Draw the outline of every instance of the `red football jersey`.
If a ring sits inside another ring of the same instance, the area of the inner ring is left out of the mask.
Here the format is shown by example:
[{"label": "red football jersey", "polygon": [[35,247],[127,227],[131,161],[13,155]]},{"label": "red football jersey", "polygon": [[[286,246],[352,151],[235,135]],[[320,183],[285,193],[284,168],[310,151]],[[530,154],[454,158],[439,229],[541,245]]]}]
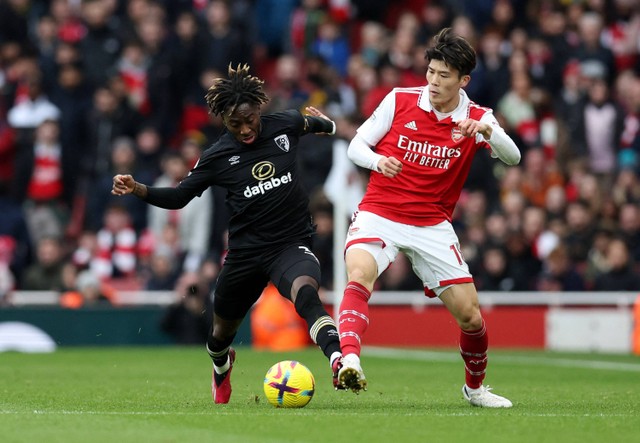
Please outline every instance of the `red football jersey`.
[{"label": "red football jersey", "polygon": [[454,111],[440,119],[429,103],[428,86],[411,88],[397,88],[388,94],[370,118],[361,125],[357,132],[381,155],[394,157],[403,163],[402,171],[395,178],[387,178],[382,173],[372,172],[366,193],[359,206],[359,210],[372,212],[388,219],[409,225],[422,226],[435,225],[446,220],[451,221],[452,214],[466,179],[474,156],[479,148],[491,148],[480,133],[476,138],[465,137],[461,133],[456,122],[471,118],[499,126],[491,109],[479,106],[470,100],[464,91],[460,89],[460,103]]}]

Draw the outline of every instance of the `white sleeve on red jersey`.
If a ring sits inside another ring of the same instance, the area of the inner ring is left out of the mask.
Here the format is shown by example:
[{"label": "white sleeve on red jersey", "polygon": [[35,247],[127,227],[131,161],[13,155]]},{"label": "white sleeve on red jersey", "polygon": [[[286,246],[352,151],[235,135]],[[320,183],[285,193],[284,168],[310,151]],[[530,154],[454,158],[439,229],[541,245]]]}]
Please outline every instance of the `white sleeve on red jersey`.
[{"label": "white sleeve on red jersey", "polygon": [[375,146],[386,134],[391,128],[395,110],[395,91],[388,93],[373,113],[357,130],[358,134],[366,141],[369,146]]},{"label": "white sleeve on red jersey", "polygon": [[374,171],[378,171],[377,165],[382,156],[373,151],[376,145],[386,134],[390,130],[395,110],[395,94],[392,92],[386,96],[373,113],[358,129],[356,135],[349,144],[348,153],[349,158],[357,165]]},{"label": "white sleeve on red jersey", "polygon": [[357,165],[374,171],[378,171],[377,164],[383,156],[375,153],[367,142],[360,133],[357,133],[350,143],[348,149],[347,153],[350,160]]},{"label": "white sleeve on red jersey", "polygon": [[487,142],[491,148],[491,156],[494,158],[498,158],[508,165],[517,165],[521,159],[521,154],[516,144],[515,143],[499,124],[492,112],[487,112],[481,117],[480,121],[491,125],[492,129],[492,134],[490,139],[486,141],[482,134],[478,133],[476,136],[476,142]]}]

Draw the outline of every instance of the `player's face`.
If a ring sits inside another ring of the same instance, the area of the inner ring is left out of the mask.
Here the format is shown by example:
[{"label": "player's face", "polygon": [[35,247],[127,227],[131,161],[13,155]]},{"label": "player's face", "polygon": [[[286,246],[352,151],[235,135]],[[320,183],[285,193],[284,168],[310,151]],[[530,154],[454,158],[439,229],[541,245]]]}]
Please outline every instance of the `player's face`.
[{"label": "player's face", "polygon": [[426,77],[429,84],[429,98],[432,105],[438,112],[450,112],[454,110],[459,102],[459,89],[467,85],[470,79],[470,75],[460,76],[458,70],[447,65],[444,61],[438,60],[431,60],[427,69]]},{"label": "player's face", "polygon": [[229,115],[225,115],[223,118],[224,123],[228,131],[240,142],[246,144],[250,144],[255,141],[260,131],[260,106],[245,103],[240,105]]}]

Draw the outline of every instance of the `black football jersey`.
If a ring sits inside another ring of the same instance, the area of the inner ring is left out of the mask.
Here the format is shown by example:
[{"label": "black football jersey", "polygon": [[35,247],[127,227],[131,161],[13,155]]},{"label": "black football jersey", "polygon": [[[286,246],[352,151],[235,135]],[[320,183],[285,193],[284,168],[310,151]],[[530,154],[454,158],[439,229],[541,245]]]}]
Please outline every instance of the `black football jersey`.
[{"label": "black football jersey", "polygon": [[[299,139],[303,134],[305,123],[303,115],[297,109],[261,116],[261,130],[256,140],[250,145],[241,144],[227,131],[203,153],[197,164],[190,173],[175,189],[181,201],[188,201],[201,194],[210,186],[219,185],[227,190],[226,203],[230,210],[229,233],[229,246],[230,250],[253,248],[278,244],[310,236],[314,231],[308,206],[308,197],[302,186],[296,159]],[[148,188],[149,194],[146,200],[158,206],[160,195],[153,192],[159,188]],[[164,193],[163,198],[170,197]]]}]

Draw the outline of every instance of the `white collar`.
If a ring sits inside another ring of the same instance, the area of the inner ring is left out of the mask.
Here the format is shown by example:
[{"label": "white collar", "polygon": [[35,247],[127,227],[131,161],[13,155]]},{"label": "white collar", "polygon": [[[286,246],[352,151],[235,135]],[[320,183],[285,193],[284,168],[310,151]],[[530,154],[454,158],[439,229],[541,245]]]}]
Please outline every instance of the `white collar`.
[{"label": "white collar", "polygon": [[[468,107],[470,100],[468,96],[465,91],[461,88],[459,91],[460,99],[459,103],[455,110],[451,114],[452,121],[457,122],[466,119],[468,116]],[[429,85],[426,85],[423,90],[418,99],[418,106],[422,109],[427,112],[435,111],[432,106],[429,99]]]}]

